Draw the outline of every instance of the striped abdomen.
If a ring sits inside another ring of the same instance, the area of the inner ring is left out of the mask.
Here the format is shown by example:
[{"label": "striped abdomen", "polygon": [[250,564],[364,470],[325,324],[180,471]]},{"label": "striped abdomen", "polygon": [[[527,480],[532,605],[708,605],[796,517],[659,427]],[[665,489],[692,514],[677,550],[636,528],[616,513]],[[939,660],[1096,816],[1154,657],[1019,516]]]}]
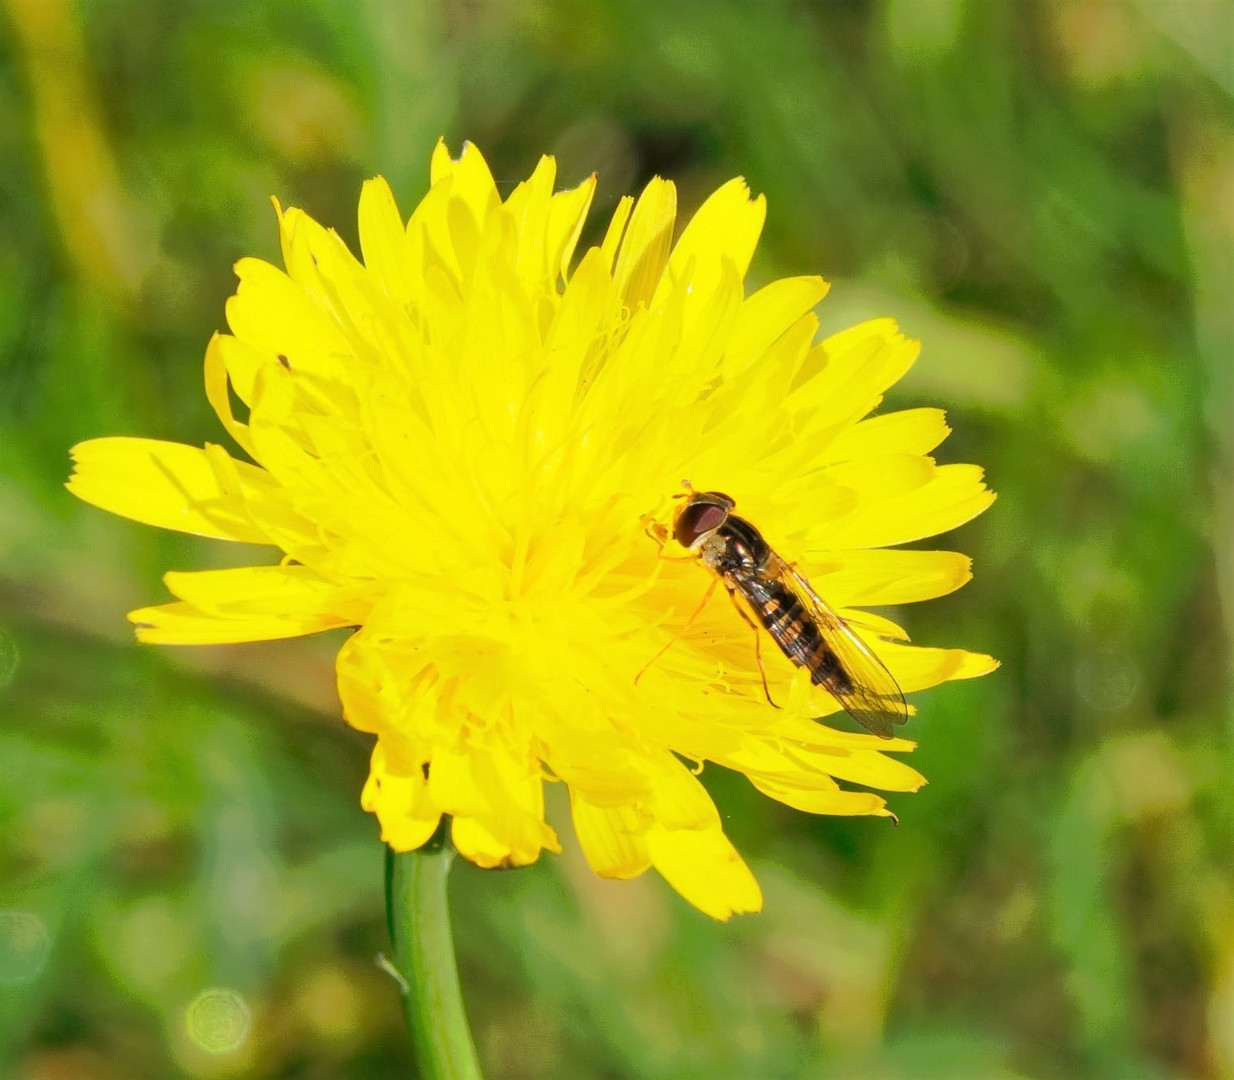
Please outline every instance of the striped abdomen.
[{"label": "striped abdomen", "polygon": [[729,575],[730,582],[749,604],[755,615],[787,657],[794,663],[810,672],[813,683],[842,693],[853,689],[852,682],[834,651],[828,647],[814,618],[790,588],[775,577],[755,571]]}]

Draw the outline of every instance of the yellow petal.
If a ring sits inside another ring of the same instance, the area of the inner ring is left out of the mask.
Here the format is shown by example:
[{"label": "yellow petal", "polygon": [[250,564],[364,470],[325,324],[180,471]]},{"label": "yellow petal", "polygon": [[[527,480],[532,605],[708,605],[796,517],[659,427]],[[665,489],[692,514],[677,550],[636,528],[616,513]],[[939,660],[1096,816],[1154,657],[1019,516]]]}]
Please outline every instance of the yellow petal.
[{"label": "yellow petal", "polygon": [[971,579],[971,558],[957,552],[872,549],[847,551],[833,555],[812,555],[808,550],[798,564],[817,592],[834,608],[877,606],[909,603],[943,596],[961,587]]},{"label": "yellow petal", "polygon": [[762,896],[757,881],[731,843],[719,828],[699,830],[687,829],[671,830],[655,824],[647,833],[647,849],[653,865],[682,896],[700,910],[716,919],[727,920],[731,915],[762,910]]},{"label": "yellow petal", "polygon": [[251,405],[254,394],[254,385],[260,371],[265,365],[278,362],[277,353],[265,353],[229,334],[216,333],[211,339],[211,346],[226,369],[226,373],[237,396],[247,405]]},{"label": "yellow petal", "polygon": [[648,821],[631,806],[602,807],[592,804],[576,788],[570,787],[572,817],[579,843],[589,864],[602,877],[624,879],[636,877],[651,865],[644,836]]},{"label": "yellow petal", "polygon": [[884,799],[872,793],[811,786],[795,786],[790,783],[770,780],[756,776],[750,776],[751,783],[761,792],[776,800],[803,812],[838,816],[889,815]]},{"label": "yellow petal", "polygon": [[255,614],[312,615],[334,620],[336,625],[353,625],[363,621],[372,605],[371,585],[353,581],[342,585],[305,566],[291,564],[189,572],[168,572],[163,579],[173,595],[197,608],[204,614],[225,617]]},{"label": "yellow petal", "polygon": [[[397,721],[401,711],[396,688],[386,676],[385,666],[378,650],[369,647],[369,633],[362,628],[344,642],[336,659],[337,686],[346,722],[359,730],[375,733],[381,732]],[[425,763],[430,755],[426,754],[420,760]]]},{"label": "yellow petal", "polygon": [[1001,665],[1001,661],[989,655],[962,650],[963,656],[960,665],[950,677],[953,680],[965,680],[979,677],[997,670]]},{"label": "yellow petal", "polygon": [[567,277],[577,242],[582,232],[595,191],[597,179],[594,173],[575,188],[553,195],[550,205],[548,225],[548,234],[545,247],[550,273],[559,274],[563,278]]},{"label": "yellow petal", "polygon": [[[327,230],[298,208],[290,208],[280,216],[280,232],[287,276],[308,303],[311,320],[304,329],[329,334],[318,343],[319,349],[299,349],[285,355],[284,366],[341,382],[345,380],[352,356],[365,353],[366,331],[385,341],[385,321],[374,314],[374,308],[390,304],[374,275],[367,272],[333,230]],[[301,362],[295,364],[297,351]]]},{"label": "yellow petal", "polygon": [[921,774],[900,760],[872,750],[817,746],[809,748],[795,747],[787,752],[787,756],[800,769],[806,772],[821,772],[839,779],[891,791],[917,791],[926,781]]},{"label": "yellow petal", "polygon": [[[370,776],[362,790],[361,807],[376,816],[380,825],[380,839],[394,850],[400,852],[412,851],[421,847],[433,836],[440,822],[440,815],[433,817],[423,817],[404,812],[399,808],[407,800],[400,794],[388,800],[377,789],[374,781]],[[395,788],[396,793],[401,786],[387,781],[387,786]]]},{"label": "yellow petal", "polygon": [[391,299],[399,303],[406,303],[412,296],[408,283],[407,264],[409,254],[404,224],[398,210],[393,193],[383,177],[366,180],[363,186],[359,204],[359,234],[365,265],[373,274]]},{"label": "yellow petal", "polygon": [[828,292],[829,284],[818,276],[802,276],[775,281],[760,289],[744,300],[734,323],[726,352],[726,370],[735,372],[756,360],[804,314],[812,310]]},{"label": "yellow petal", "polygon": [[996,496],[985,487],[983,470],[975,465],[939,465],[930,481],[915,490],[894,498],[859,504],[855,509],[840,520],[822,525],[807,539],[809,549],[836,550],[889,546],[933,536],[957,527],[980,514],[992,504]]},{"label": "yellow petal", "polygon": [[226,317],[233,334],[264,354],[283,358],[285,365],[295,370],[312,372],[328,376],[338,376],[344,367],[343,360],[352,354],[352,349],[336,324],[312,302],[301,286],[275,267],[258,259],[244,258],[235,265],[241,284],[226,304]]},{"label": "yellow petal", "polygon": [[555,832],[544,820],[543,780],[538,762],[530,753],[517,755],[505,747],[495,752],[474,755],[477,779],[481,784],[492,810],[487,814],[477,815],[477,820],[492,835],[500,838],[508,845],[511,857],[518,866],[535,861],[542,848],[560,852],[561,846]]},{"label": "yellow petal", "polygon": [[999,662],[986,655],[959,649],[943,649],[903,645],[872,640],[871,645],[894,676],[904,693],[928,688],[949,680],[973,678],[991,672],[999,666]]},{"label": "yellow petal", "polygon": [[465,816],[475,818],[490,815],[493,809],[488,792],[479,784],[474,769],[480,757],[466,747],[436,747],[430,764],[429,785],[435,802],[446,812],[460,817]]},{"label": "yellow petal", "polygon": [[606,264],[611,270],[614,266],[619,250],[634,204],[634,199],[630,196],[622,196],[619,200],[607,227],[600,249],[604,256]]},{"label": "yellow petal", "polygon": [[535,414],[550,446],[563,437],[571,418],[571,412],[582,381],[586,379],[586,366],[603,321],[609,313],[608,302],[612,280],[603,254],[593,248],[584,257],[566,287],[547,334],[544,349],[551,362],[534,390]]},{"label": "yellow petal", "polygon": [[638,199],[621,243],[614,272],[615,286],[627,309],[632,312],[641,304],[648,303],[655,292],[668,260],[676,211],[676,188],[671,182],[655,177],[648,184]]},{"label": "yellow petal", "polygon": [[920,353],[920,343],[901,335],[893,319],[876,319],[828,337],[814,349],[798,377],[798,384],[786,402],[787,408],[801,416],[802,435],[809,437],[857,420],[876,406],[887,388],[903,377]]},{"label": "yellow petal", "polygon": [[281,639],[299,636],[350,625],[345,619],[322,613],[256,613],[226,617],[206,614],[189,604],[181,602],[133,610],[126,617],[137,626],[136,635],[139,641],[154,644],[187,645],[225,644]]},{"label": "yellow petal", "polygon": [[449,149],[444,138],[439,137],[432,152],[430,162],[430,187],[434,186],[447,176],[452,168],[453,164]]},{"label": "yellow petal", "polygon": [[108,437],[78,444],[71,451],[75,469],[66,486],[71,492],[88,503],[139,522],[202,536],[261,544],[270,542],[267,534],[252,521],[244,502],[249,497],[281,499],[274,481],[262,468],[232,460],[243,485],[242,495],[225,492],[205,450],[176,443],[129,437]]},{"label": "yellow petal", "polygon": [[786,738],[774,745],[766,742],[748,743],[725,759],[724,764],[747,773],[751,780],[798,791],[840,792],[832,777],[886,790],[916,791],[926,781],[917,771],[882,751],[888,744],[912,747],[898,740],[881,740],[869,735],[861,741],[842,743],[838,738],[842,733],[814,722],[805,737]]},{"label": "yellow petal", "polygon": [[505,868],[528,865],[536,861],[540,850],[539,846],[523,847],[513,844],[504,836],[493,829],[490,821],[465,816],[452,819],[451,836],[456,849],[466,858],[484,868]]},{"label": "yellow petal", "polygon": [[350,314],[346,308],[333,303],[333,290],[363,274],[363,268],[335,231],[326,229],[300,208],[292,207],[282,210],[276,202],[275,206],[279,216],[280,238],[286,273],[319,311],[338,323],[348,322]]},{"label": "yellow petal", "polygon": [[431,184],[435,185],[446,180],[450,181],[450,191],[452,196],[461,200],[466,204],[477,224],[483,227],[489,213],[501,203],[490,169],[479,149],[470,142],[464,142],[460,156],[453,160],[443,142],[439,142],[432,157],[431,170]]},{"label": "yellow petal", "polygon": [[727,181],[703,202],[683,231],[673,250],[669,265],[671,273],[683,274],[692,261],[699,264],[718,263],[725,259],[732,262],[740,278],[745,276],[762,230],[766,213],[766,201],[763,195],[751,199],[750,190],[743,177]]},{"label": "yellow petal", "polygon": [[375,745],[371,759],[370,774],[362,791],[361,805],[366,811],[376,814],[381,825],[381,839],[397,851],[415,850],[428,841],[436,830],[440,819],[440,811],[433,803],[423,772],[417,768],[407,775],[396,774],[388,766],[385,743],[381,739]]},{"label": "yellow petal", "polygon": [[936,471],[935,462],[930,458],[914,454],[879,453],[857,460],[843,461],[826,466],[825,473],[827,480],[858,491],[865,502],[896,499],[923,486],[932,479]]},{"label": "yellow petal", "polygon": [[945,421],[945,413],[942,409],[920,408],[886,414],[861,421],[839,434],[827,447],[827,457],[834,461],[860,461],[867,456],[890,453],[915,455],[928,454],[945,440],[950,431]]},{"label": "yellow petal", "polygon": [[508,842],[490,832],[481,822],[474,818],[455,816],[451,823],[451,839],[458,852],[470,861],[483,868],[511,867],[517,865],[525,865],[533,859],[520,862],[516,860]]},{"label": "yellow petal", "polygon": [[651,790],[653,796],[652,811],[657,821],[671,829],[720,828],[719,814],[710,796],[699,780],[676,758],[666,752],[647,762],[645,767],[652,776]]},{"label": "yellow petal", "polygon": [[236,442],[252,457],[257,458],[247,424],[236,420],[232,409],[227,365],[223,353],[223,339],[235,342],[234,338],[216,333],[212,337],[207,347],[204,368],[205,387],[208,400],[224,427]]},{"label": "yellow petal", "polygon": [[845,622],[863,638],[871,635],[898,642],[908,642],[910,638],[906,631],[896,623],[886,617],[869,611],[840,607],[837,612]]},{"label": "yellow petal", "polygon": [[509,223],[518,275],[530,293],[542,289],[545,279],[555,280],[558,273],[559,251],[552,258],[546,254],[547,228],[556,164],[552,157],[542,156],[531,176],[518,184],[503,204],[503,214]]},{"label": "yellow petal", "polygon": [[[798,717],[784,718],[775,725],[774,732],[777,737],[777,749],[770,751],[777,762],[785,761],[783,746],[800,746],[830,751],[839,748],[887,753],[910,752],[916,749],[917,744],[911,740],[899,737],[887,739],[861,731],[847,731],[836,729],[812,719]],[[748,746],[742,749],[743,755],[751,752]],[[764,755],[769,752],[763,748],[759,754]]]},{"label": "yellow petal", "polygon": [[[706,304],[709,295],[730,280],[738,295],[765,217],[765,201],[760,197],[751,201],[745,181],[738,178],[722,186],[700,207],[674,247],[651,304],[654,309],[664,308],[673,290],[683,288],[695,304]],[[729,335],[728,324],[714,327],[726,342]],[[686,327],[692,320],[688,302],[686,308]]]}]

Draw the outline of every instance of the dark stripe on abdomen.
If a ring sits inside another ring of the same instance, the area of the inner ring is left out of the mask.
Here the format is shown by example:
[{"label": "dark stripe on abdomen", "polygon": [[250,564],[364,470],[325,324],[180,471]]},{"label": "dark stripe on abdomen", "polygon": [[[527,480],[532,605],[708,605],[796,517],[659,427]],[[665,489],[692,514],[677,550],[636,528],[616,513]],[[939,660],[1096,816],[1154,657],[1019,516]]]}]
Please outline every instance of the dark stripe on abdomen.
[{"label": "dark stripe on abdomen", "polygon": [[836,654],[827,646],[815,621],[810,617],[797,596],[786,585],[775,579],[750,577],[735,583],[756,613],[760,621],[781,650],[794,664],[809,671],[814,684],[843,691],[852,690],[852,683]]},{"label": "dark stripe on abdomen", "polygon": [[814,684],[841,691],[849,691],[853,689],[852,682],[835,653],[824,644],[820,643],[819,648],[805,665],[811,671],[811,679]]},{"label": "dark stripe on abdomen", "polygon": [[779,640],[779,635],[790,630],[795,622],[800,622],[804,613],[800,601],[789,593],[787,596],[769,596],[759,609],[760,619],[769,632]]},{"label": "dark stripe on abdomen", "polygon": [[756,614],[762,624],[783,647],[782,637],[785,629],[791,626],[794,621],[800,621],[803,612],[799,600],[788,588],[778,581],[770,579],[751,576],[737,579],[735,583]]}]

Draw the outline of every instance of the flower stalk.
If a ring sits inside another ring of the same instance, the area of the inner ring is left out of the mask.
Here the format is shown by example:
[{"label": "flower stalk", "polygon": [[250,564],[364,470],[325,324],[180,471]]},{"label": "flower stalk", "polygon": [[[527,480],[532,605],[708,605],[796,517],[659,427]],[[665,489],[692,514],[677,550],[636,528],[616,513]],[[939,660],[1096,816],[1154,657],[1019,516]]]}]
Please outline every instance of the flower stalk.
[{"label": "flower stalk", "polygon": [[447,841],[446,820],[426,844],[417,850],[399,853],[387,846],[386,879],[387,916],[393,951],[393,966],[399,977],[400,993],[412,1048],[416,1077],[426,1080],[481,1080],[481,1074],[465,1011],[455,957],[447,896],[447,877],[455,853]]}]

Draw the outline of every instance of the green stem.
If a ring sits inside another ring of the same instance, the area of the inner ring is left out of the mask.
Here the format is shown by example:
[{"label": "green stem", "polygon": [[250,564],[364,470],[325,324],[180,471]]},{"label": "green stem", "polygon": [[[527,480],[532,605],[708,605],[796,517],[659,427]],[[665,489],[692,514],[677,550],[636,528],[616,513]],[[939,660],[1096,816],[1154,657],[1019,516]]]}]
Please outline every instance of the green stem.
[{"label": "green stem", "polygon": [[445,840],[447,824],[446,820],[426,845],[415,851],[396,853],[387,847],[387,913],[393,948],[393,965],[401,979],[401,998],[411,1040],[417,1076],[421,1080],[482,1080],[466,1016],[454,953],[447,898],[447,875],[454,853]]}]

